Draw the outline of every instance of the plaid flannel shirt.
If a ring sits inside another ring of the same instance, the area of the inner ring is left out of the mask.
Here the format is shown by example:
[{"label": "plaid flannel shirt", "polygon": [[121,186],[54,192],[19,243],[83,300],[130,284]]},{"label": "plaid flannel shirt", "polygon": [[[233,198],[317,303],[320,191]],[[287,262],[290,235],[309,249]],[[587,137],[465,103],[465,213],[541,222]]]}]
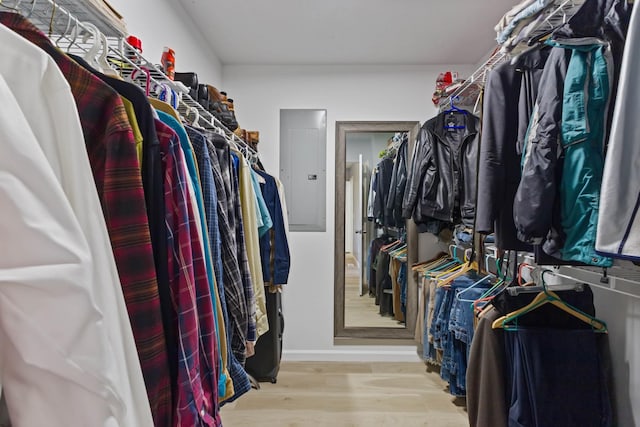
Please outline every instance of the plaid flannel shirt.
[{"label": "plaid flannel shirt", "polygon": [[[220,228],[220,223],[218,217],[218,198],[213,169],[213,162],[210,156],[208,146],[209,142],[200,131],[187,127],[187,131],[195,152],[202,185],[202,190],[209,233],[217,287],[221,303],[222,313],[225,325],[229,325],[229,317],[224,288],[222,250]],[[224,401],[230,402],[250,391],[251,385],[245,370],[235,357],[230,345],[227,345],[227,369],[233,383],[233,395]],[[226,342],[231,343],[230,327],[226,327]]]},{"label": "plaid flannel shirt", "polygon": [[169,272],[178,331],[179,351],[178,382],[174,426],[216,426],[221,425],[218,406],[216,365],[217,351],[213,310],[204,261],[192,204],[189,197],[184,155],[179,145],[178,138],[174,131],[166,125],[158,124],[158,134],[163,154],[163,164],[165,183],[166,220],[169,255]]},{"label": "plaid flannel shirt", "polygon": [[212,131],[204,131],[209,140],[208,149],[213,171],[215,187],[217,192],[217,209],[219,224],[219,229],[221,238],[223,282],[229,320],[228,329],[231,340],[231,349],[238,362],[243,365],[246,359],[246,346],[250,315],[245,294],[237,255],[235,225],[232,227],[228,194],[231,193],[230,176],[226,182],[222,174],[220,163],[214,145],[210,142],[215,138],[221,138],[221,136]]}]

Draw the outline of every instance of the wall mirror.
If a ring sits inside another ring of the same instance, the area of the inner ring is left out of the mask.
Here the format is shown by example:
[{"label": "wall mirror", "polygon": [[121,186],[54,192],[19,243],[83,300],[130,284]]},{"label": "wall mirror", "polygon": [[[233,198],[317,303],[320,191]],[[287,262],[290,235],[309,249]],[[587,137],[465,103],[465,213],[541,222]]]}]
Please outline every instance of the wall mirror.
[{"label": "wall mirror", "polygon": [[[381,223],[377,218],[379,213],[373,205],[382,201],[387,195],[376,194],[376,188],[389,188],[388,179],[402,141],[406,140],[407,150],[403,150],[408,168],[415,138],[419,127],[419,122],[336,122],[336,187],[335,222],[334,334],[336,343],[352,344],[353,338],[363,339],[404,340],[413,340],[418,306],[416,276],[411,271],[411,265],[417,261],[418,237],[413,221],[401,221],[393,225]],[[385,251],[378,251],[380,247],[385,247]]]}]

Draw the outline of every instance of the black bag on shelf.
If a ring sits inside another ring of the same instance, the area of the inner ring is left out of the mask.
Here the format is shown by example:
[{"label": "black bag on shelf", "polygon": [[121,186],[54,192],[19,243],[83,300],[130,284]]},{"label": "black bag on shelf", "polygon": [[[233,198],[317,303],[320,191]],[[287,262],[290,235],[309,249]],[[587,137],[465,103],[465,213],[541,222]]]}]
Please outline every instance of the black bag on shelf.
[{"label": "black bag on shelf", "polygon": [[271,293],[265,288],[266,298],[266,306],[269,325],[269,331],[260,337],[255,346],[255,355],[247,359],[245,367],[247,373],[260,382],[267,382],[276,383],[280,367],[284,326],[284,319],[282,311],[281,298],[281,293]]}]

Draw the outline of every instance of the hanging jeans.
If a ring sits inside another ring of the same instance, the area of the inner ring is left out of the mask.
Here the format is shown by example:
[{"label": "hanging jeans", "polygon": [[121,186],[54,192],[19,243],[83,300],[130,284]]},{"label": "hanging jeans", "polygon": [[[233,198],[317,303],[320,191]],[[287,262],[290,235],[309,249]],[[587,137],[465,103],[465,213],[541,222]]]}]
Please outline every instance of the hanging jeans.
[{"label": "hanging jeans", "polygon": [[437,288],[435,305],[434,318],[430,331],[433,336],[433,346],[427,346],[427,360],[437,359],[439,350],[442,354],[442,361],[440,374],[443,380],[449,382],[450,393],[455,396],[464,396],[466,392],[466,369],[471,340],[473,335],[473,315],[470,302],[462,301],[456,297],[456,293],[466,290],[462,299],[474,300],[487,290],[488,283],[468,289],[472,285],[476,283],[477,278],[463,276],[454,280],[450,286]]},{"label": "hanging jeans", "polygon": [[613,425],[611,404],[607,378],[598,347],[597,334],[591,330],[531,329],[522,328],[516,331],[509,331],[504,334],[507,365],[507,385],[509,413],[509,427],[547,427],[551,426],[608,427]]}]

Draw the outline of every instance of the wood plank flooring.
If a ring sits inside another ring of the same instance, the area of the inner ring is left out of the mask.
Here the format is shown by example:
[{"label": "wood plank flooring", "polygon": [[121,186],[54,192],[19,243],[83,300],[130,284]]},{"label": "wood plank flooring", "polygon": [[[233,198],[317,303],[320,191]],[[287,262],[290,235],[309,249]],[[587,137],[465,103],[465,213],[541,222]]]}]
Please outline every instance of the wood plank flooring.
[{"label": "wood plank flooring", "polygon": [[423,363],[349,363],[327,362],[283,362],[277,384],[261,383],[261,389],[252,391],[235,402],[222,408],[222,419],[225,427],[323,427],[416,427],[420,426],[435,427],[463,427],[468,425],[466,412],[446,390],[446,385],[436,373],[427,373]]},{"label": "wood plank flooring", "polygon": [[345,327],[375,327],[398,328],[405,328],[405,325],[398,322],[389,316],[381,316],[379,313],[379,308],[375,303],[375,298],[370,298],[365,289],[365,295],[360,296],[359,283],[359,279],[360,271],[354,256],[350,254],[346,254],[345,259]]}]

